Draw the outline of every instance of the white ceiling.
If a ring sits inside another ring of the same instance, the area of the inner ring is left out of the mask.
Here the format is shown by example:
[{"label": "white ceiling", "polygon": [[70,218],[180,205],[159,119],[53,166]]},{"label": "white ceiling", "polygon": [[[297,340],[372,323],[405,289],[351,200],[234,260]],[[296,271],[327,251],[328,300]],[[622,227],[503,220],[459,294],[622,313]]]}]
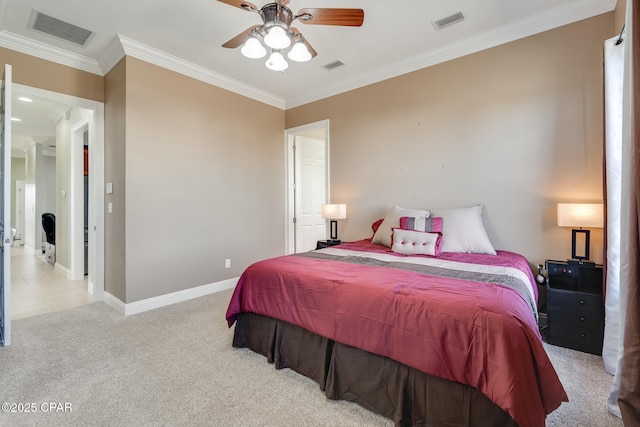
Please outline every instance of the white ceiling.
[{"label": "white ceiling", "polygon": [[[613,10],[618,0],[405,0],[401,1],[363,0],[291,0],[288,6],[294,13],[303,8],[363,8],[365,15],[362,27],[347,27],[308,25],[296,20],[294,24],[319,54],[308,63],[291,63],[285,72],[270,71],[264,65],[264,60],[246,59],[238,49],[224,49],[221,45],[250,26],[261,23],[259,15],[213,0],[0,0],[0,46],[20,51],[100,75],[106,74],[125,53],[284,109],[293,107],[547,30]],[[27,28],[34,10],[92,31],[96,34],[84,48]],[[466,20],[436,32],[431,22],[461,11]],[[323,66],[338,59],[347,65],[328,72]],[[258,8],[269,1],[251,0]],[[23,129],[29,126],[23,121]]]}]

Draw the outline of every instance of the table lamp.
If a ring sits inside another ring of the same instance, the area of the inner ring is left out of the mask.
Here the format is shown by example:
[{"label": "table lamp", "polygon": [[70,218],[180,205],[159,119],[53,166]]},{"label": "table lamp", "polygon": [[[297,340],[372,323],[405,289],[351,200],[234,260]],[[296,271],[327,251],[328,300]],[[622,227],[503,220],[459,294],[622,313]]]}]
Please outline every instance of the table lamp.
[{"label": "table lamp", "polygon": [[322,204],[322,218],[326,219],[330,219],[331,240],[338,240],[337,233],[337,219],[346,219],[346,204]]},{"label": "table lamp", "polygon": [[592,263],[589,261],[590,243],[590,230],[583,228],[603,228],[603,203],[557,203],[557,220],[558,226],[565,227],[572,227],[572,261],[576,261],[579,263]]}]

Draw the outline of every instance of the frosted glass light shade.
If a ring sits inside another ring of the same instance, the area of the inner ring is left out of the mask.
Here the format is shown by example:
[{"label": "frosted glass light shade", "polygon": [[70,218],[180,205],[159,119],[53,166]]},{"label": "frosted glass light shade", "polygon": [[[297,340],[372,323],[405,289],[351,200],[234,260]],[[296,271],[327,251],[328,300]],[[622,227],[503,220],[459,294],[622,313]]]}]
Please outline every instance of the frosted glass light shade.
[{"label": "frosted glass light shade", "polygon": [[267,60],[265,64],[267,68],[271,70],[278,71],[283,71],[288,68],[288,64],[281,53],[278,51],[274,51],[271,55]]},{"label": "frosted glass light shade", "polygon": [[264,39],[265,44],[273,49],[285,49],[291,45],[291,40],[284,29],[281,27],[276,25],[271,28],[268,32]]},{"label": "frosted glass light shade", "polygon": [[253,59],[257,59],[261,58],[265,56],[267,52],[265,48],[262,45],[259,40],[252,36],[246,41],[240,52],[246,57]]},{"label": "frosted glass light shade", "polygon": [[322,204],[322,218],[327,219],[347,219],[346,212],[346,204]]},{"label": "frosted glass light shade", "polygon": [[565,227],[603,228],[603,204],[595,203],[558,203],[557,208],[557,214],[558,226]]},{"label": "frosted glass light shade", "polygon": [[304,62],[309,61],[312,57],[306,46],[303,42],[296,42],[288,54],[288,58],[294,61],[299,62]]}]

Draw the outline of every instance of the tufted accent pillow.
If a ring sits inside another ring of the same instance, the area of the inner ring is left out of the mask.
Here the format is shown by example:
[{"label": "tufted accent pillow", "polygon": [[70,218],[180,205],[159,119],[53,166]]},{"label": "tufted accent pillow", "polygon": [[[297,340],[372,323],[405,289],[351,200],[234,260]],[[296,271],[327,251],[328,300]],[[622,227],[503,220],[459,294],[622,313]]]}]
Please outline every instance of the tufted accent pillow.
[{"label": "tufted accent pillow", "polygon": [[391,249],[394,252],[406,255],[437,255],[439,252],[439,242],[442,236],[438,233],[432,233],[410,230],[405,230],[398,228],[393,229],[392,245]]}]

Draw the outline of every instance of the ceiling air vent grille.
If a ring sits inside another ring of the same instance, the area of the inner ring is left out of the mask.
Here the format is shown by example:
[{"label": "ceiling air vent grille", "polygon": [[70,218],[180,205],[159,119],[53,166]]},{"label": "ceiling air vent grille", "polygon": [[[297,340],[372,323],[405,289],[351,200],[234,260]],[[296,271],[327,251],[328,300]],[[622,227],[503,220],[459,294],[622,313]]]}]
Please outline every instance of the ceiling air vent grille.
[{"label": "ceiling air vent grille", "polygon": [[345,65],[344,63],[339,60],[337,60],[328,64],[324,65],[324,68],[329,71]]},{"label": "ceiling air vent grille", "polygon": [[432,22],[432,24],[437,31],[445,27],[455,24],[464,20],[464,16],[461,11],[436,21]]},{"label": "ceiling air vent grille", "polygon": [[34,10],[32,15],[30,28],[37,31],[72,43],[79,46],[85,46],[92,37],[94,33],[90,31],[72,24],[63,21]]}]

